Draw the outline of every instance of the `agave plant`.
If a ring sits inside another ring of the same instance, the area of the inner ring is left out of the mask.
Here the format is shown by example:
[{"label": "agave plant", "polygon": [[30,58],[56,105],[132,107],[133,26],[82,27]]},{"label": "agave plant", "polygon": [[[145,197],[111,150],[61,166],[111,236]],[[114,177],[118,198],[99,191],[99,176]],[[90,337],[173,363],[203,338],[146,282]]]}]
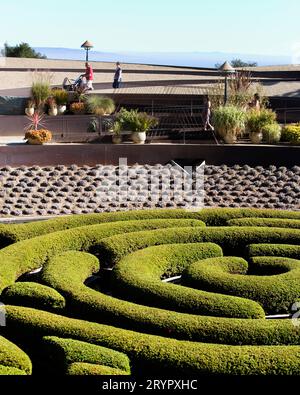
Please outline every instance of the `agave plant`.
[{"label": "agave plant", "polygon": [[45,125],[43,121],[44,117],[44,114],[38,111],[37,111],[31,116],[27,116],[27,118],[30,122],[29,123],[26,127],[25,130],[33,130],[37,131],[39,128],[40,127],[45,127]]}]

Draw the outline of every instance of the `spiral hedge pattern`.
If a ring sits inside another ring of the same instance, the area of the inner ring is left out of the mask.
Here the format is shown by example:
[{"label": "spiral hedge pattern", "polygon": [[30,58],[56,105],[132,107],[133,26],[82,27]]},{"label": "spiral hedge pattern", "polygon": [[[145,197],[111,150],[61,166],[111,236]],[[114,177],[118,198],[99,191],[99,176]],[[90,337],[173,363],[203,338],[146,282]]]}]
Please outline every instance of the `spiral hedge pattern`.
[{"label": "spiral hedge pattern", "polygon": [[[72,216],[41,222],[0,226],[0,284],[1,302],[5,303],[6,325],[1,328],[0,347],[0,374],[51,374],[84,375],[177,373],[200,374],[298,374],[300,370],[300,329],[293,319],[265,319],[270,314],[290,314],[293,306],[300,298],[300,212],[245,209],[205,209],[198,212],[172,209]],[[177,281],[168,281],[176,276]]]}]

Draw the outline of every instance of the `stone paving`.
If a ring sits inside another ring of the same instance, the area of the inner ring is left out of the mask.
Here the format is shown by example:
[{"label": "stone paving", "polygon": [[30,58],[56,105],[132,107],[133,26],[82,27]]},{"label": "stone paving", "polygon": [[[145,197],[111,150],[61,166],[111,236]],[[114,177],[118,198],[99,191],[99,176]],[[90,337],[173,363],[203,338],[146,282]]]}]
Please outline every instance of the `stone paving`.
[{"label": "stone paving", "polygon": [[188,208],[192,206],[219,207],[246,207],[300,210],[300,166],[289,168],[272,166],[268,167],[232,166],[206,166],[204,178],[204,189],[201,183],[201,173],[195,173],[192,182],[187,175],[184,179],[182,170],[170,165],[119,167],[98,165],[94,167],[72,165],[72,166],[4,168],[0,168],[0,217],[62,215],[136,209],[146,209],[158,207],[175,207]]}]

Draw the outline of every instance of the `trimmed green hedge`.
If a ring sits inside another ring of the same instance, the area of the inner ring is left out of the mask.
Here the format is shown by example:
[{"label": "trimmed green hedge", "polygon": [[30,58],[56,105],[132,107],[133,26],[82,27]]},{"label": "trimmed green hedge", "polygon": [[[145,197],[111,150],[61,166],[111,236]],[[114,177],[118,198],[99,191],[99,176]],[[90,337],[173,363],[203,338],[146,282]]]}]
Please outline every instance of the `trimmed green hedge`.
[{"label": "trimmed green hedge", "polygon": [[[22,336],[32,338],[32,336],[54,336],[72,338],[110,348],[124,353],[128,355],[133,365],[134,371],[158,373],[163,374],[169,373],[210,374],[274,374],[278,375],[299,374],[300,366],[300,346],[292,346],[292,344],[299,344],[300,338],[300,328],[294,326],[290,320],[280,320],[272,321],[256,320],[216,319],[209,317],[204,318],[202,327],[199,331],[207,341],[218,343],[225,342],[237,345],[206,344],[187,341],[181,341],[164,337],[155,336],[75,319],[68,318],[50,313],[22,307],[7,306],[7,320],[9,329],[22,331]],[[239,344],[257,344],[261,346],[243,346]],[[278,346],[285,343],[290,346]]]},{"label": "trimmed green hedge", "polygon": [[204,209],[200,211],[199,219],[205,222],[207,226],[227,226],[227,222],[232,219],[241,218],[251,218],[255,217],[262,218],[270,218],[293,219],[300,219],[300,212],[293,212],[285,210],[270,210],[266,209],[238,208],[232,208],[234,209],[226,208],[214,208],[212,209]]},{"label": "trimmed green hedge", "polygon": [[165,276],[169,277],[181,275],[184,269],[194,262],[205,258],[222,256],[222,251],[220,247],[211,243],[200,244],[196,243],[192,244],[176,244],[151,247],[130,254],[122,259],[116,266],[113,272],[113,286],[116,293],[126,299],[132,301],[138,300],[140,304],[155,306],[163,309],[172,310],[193,314],[199,314],[211,316],[218,316],[248,318],[261,318],[265,316],[263,309],[253,301],[210,292],[200,291],[172,284],[165,284],[161,282],[161,278]]},{"label": "trimmed green hedge", "polygon": [[19,224],[0,224],[0,248],[16,242],[55,232],[86,226],[122,221],[134,221],[160,219],[170,220],[191,219],[200,220],[201,212],[192,212],[182,209],[163,209],[159,210],[141,210],[125,212],[120,212],[80,215],[69,216],[43,221],[37,221],[29,223]]},{"label": "trimmed green hedge", "polygon": [[54,289],[38,283],[26,282],[17,282],[11,286],[6,289],[3,293],[1,297],[4,303],[8,304],[12,304],[48,310],[59,310],[65,308],[65,298],[61,295]]},{"label": "trimmed green hedge", "polygon": [[[13,372],[16,369],[23,371],[27,374],[31,374],[32,370],[32,366],[31,362],[29,358],[21,349],[11,342],[4,337],[0,336],[0,365],[5,367]],[[4,369],[2,366],[2,372]]]},{"label": "trimmed green hedge", "polygon": [[118,375],[129,375],[131,374],[127,372],[122,370],[113,368],[106,366],[94,364],[84,363],[73,363],[69,365],[69,366],[66,373],[68,375],[74,375],[78,376],[83,375],[109,376]]},{"label": "trimmed green hedge", "polygon": [[[213,300],[221,302],[218,308],[208,306],[204,316],[199,295],[204,299],[206,290],[187,289],[174,285],[161,283],[162,278],[178,274],[204,257],[205,248],[197,243],[212,243],[206,252],[221,255],[220,247],[224,254],[251,258],[247,278],[244,274],[247,263],[240,258],[231,258],[240,262],[240,275],[232,274],[230,265],[219,273],[221,286],[225,283],[262,304],[269,311],[289,310],[288,303],[298,300],[298,262],[286,258],[300,258],[300,230],[297,225],[300,214],[285,211],[240,209],[207,209],[194,213],[183,210],[142,211],[69,217],[31,224],[0,226],[0,246],[19,240],[23,240],[0,250],[0,292],[11,286],[6,292],[12,297],[26,297],[37,302],[45,301],[53,290],[43,286],[20,284],[12,285],[21,275],[43,266],[42,280],[62,295],[66,304],[62,314],[84,320],[69,318],[30,308],[7,305],[7,327],[3,328],[4,333],[43,365],[40,344],[43,337],[51,338],[57,345],[52,350],[67,349],[61,354],[65,370],[79,374],[100,374],[104,364],[95,360],[94,347],[103,347],[126,354],[130,359],[134,374],[139,372],[215,374],[297,374],[300,370],[300,328],[290,320],[245,319],[210,316],[229,309],[231,317],[235,317],[239,302],[236,296],[208,292],[207,305]],[[100,270],[99,258],[102,267],[116,265],[115,284],[109,291],[114,295],[120,292],[117,287],[124,287],[121,293],[134,303],[91,289],[84,285],[87,278]],[[254,301],[240,299],[242,307],[236,315],[247,315],[253,306],[254,318],[256,313],[263,314],[261,307]],[[10,356],[4,356],[0,363],[4,368],[25,371],[24,367],[14,363],[8,364]],[[87,356],[85,360],[71,359],[75,355]],[[218,273],[210,267],[212,277]],[[36,342],[39,350],[31,349]],[[69,363],[65,355],[70,355]]]},{"label": "trimmed green hedge", "polygon": [[62,366],[66,369],[69,364],[75,363],[84,363],[102,365],[120,370],[130,374],[130,367],[129,358],[124,354],[110,349],[76,340],[68,339],[64,339],[56,337],[44,337],[43,342],[48,356],[53,359],[53,363]]},{"label": "trimmed green hedge", "polygon": [[300,229],[300,220],[296,219],[284,219],[274,218],[270,219],[266,218],[241,218],[237,219],[234,219],[227,222],[228,226],[240,226],[247,227],[251,226],[260,227],[270,227]]},{"label": "trimmed green hedge", "polygon": [[[250,340],[250,344],[264,344],[264,340],[269,344],[290,342],[290,336],[296,335],[296,345],[300,338],[300,328],[294,328],[290,322],[279,320],[269,321],[262,319],[246,320],[235,318],[210,317],[174,312],[124,301],[86,287],[83,282],[99,265],[95,257],[85,253],[75,252],[69,252],[55,258],[45,267],[44,280],[64,294],[66,297],[70,312],[85,319],[134,330],[184,339],[199,341],[238,344],[247,344]],[[278,340],[285,339],[287,335],[289,340]],[[264,339],[267,334],[268,340]]]},{"label": "trimmed green hedge", "polygon": [[300,245],[277,244],[265,244],[261,243],[263,244],[252,244],[247,247],[247,254],[249,257],[262,256],[270,256],[285,257],[297,259],[300,259]]},{"label": "trimmed green hedge", "polygon": [[293,144],[298,145],[300,144],[300,124],[291,124],[284,126],[282,130],[281,140],[287,142],[289,142]]},{"label": "trimmed green hedge", "polygon": [[283,244],[300,244],[300,230],[296,229],[269,228],[253,227],[208,227],[204,228],[188,228],[166,229],[129,233],[125,235],[121,234],[104,239],[96,246],[98,250],[97,252],[107,264],[114,265],[125,256],[140,249],[159,244],[210,242],[218,244],[223,250],[224,255],[243,256],[246,254],[246,248],[249,244],[266,243],[274,244],[278,243]]},{"label": "trimmed green hedge", "polygon": [[[238,296],[251,299],[261,304],[267,314],[286,313],[291,313],[291,306],[300,298],[300,261],[287,258],[263,257],[257,257],[252,259],[250,263],[250,267],[253,272],[260,275],[247,275],[248,269],[248,263],[241,258],[227,257],[221,258],[213,258],[204,260],[194,263],[187,268],[183,276],[183,283],[189,286],[205,290],[209,292],[217,292],[228,295]],[[262,275],[267,273],[276,275]]]},{"label": "trimmed green hedge", "polygon": [[190,219],[171,219],[169,220],[155,219],[152,220],[116,222],[104,224],[88,226],[52,233],[16,243],[1,250],[0,251],[0,293],[5,288],[13,284],[17,278],[26,273],[39,268],[52,256],[58,253],[69,250],[81,250],[86,251],[96,244],[102,239],[113,235],[136,231],[166,228],[167,227],[203,227],[204,225],[202,221]]},{"label": "trimmed green hedge", "polygon": [[17,368],[0,365],[0,374],[1,376],[6,375],[4,376],[13,375],[26,375],[28,374],[24,371]]},{"label": "trimmed green hedge", "polygon": [[81,215],[64,217],[44,221],[13,225],[10,224],[0,225],[0,248],[19,241],[51,233],[79,227],[87,226],[104,223],[109,223],[119,221],[150,220],[153,219],[189,219],[202,220],[209,226],[226,226],[228,220],[247,217],[294,219],[300,219],[300,212],[293,212],[282,210],[250,209],[245,208],[237,209],[232,209],[216,208],[214,209],[204,209],[197,212],[192,212],[182,209],[171,209],[149,210],[108,213]]}]

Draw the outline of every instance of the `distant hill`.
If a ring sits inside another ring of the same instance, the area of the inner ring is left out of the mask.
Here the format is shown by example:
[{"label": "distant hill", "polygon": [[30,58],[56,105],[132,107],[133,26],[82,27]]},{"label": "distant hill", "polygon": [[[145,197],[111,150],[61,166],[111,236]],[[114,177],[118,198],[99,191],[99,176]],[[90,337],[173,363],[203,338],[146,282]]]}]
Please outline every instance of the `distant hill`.
[{"label": "distant hill", "polygon": [[[227,60],[231,60],[237,58],[247,62],[257,62],[259,66],[279,65],[290,64],[291,62],[291,58],[287,56],[252,55],[236,53],[208,52],[125,52],[111,53],[107,52],[91,51],[89,56],[91,61],[102,61],[113,62],[120,61],[126,63],[156,64],[163,65],[185,66],[196,67],[214,67],[216,63],[221,63]],[[39,47],[34,49],[44,54],[50,59],[85,60],[85,54],[84,50],[79,49]]]}]

